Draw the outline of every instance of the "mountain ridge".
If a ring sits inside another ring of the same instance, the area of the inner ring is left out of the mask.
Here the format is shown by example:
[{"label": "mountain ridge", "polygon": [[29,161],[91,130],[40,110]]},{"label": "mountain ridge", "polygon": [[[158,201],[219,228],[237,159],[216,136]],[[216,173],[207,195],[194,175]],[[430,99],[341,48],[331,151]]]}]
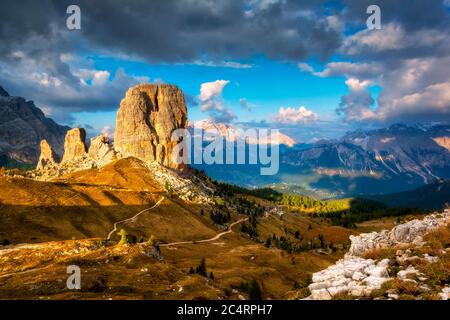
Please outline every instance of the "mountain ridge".
[{"label": "mountain ridge", "polygon": [[14,160],[20,163],[31,164],[35,164],[39,156],[40,142],[44,139],[48,141],[59,157],[61,157],[63,152],[64,137],[69,127],[60,125],[51,119],[46,117],[42,111],[35,105],[33,101],[28,101],[24,98],[9,95],[4,89],[0,87],[0,153],[9,159]]}]

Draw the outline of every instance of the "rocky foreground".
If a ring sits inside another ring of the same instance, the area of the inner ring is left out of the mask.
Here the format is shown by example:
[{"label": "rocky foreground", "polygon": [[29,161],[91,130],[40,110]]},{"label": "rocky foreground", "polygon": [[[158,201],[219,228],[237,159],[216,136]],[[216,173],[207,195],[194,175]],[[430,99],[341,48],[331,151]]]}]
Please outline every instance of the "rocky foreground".
[{"label": "rocky foreground", "polygon": [[321,300],[336,299],[356,299],[361,298],[384,299],[441,299],[446,300],[450,298],[449,274],[450,270],[449,254],[450,234],[450,210],[446,210],[442,213],[429,215],[422,220],[413,220],[397,226],[390,231],[374,232],[351,237],[351,246],[345,257],[325,270],[315,273],[312,278],[313,283],[309,285],[310,295],[307,299]]}]

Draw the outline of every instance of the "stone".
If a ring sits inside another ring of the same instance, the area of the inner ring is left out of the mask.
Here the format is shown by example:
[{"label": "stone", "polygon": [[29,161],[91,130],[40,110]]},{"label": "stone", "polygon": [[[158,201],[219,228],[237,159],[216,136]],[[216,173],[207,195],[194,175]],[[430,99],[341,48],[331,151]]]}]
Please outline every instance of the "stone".
[{"label": "stone", "polygon": [[330,300],[332,297],[329,292],[325,289],[318,289],[320,290],[315,290],[311,291],[311,299],[316,300]]},{"label": "stone", "polygon": [[377,289],[381,288],[382,284],[390,280],[389,278],[380,277],[374,276],[370,276],[364,279],[364,281],[369,289]]},{"label": "stone", "polygon": [[445,286],[447,287],[444,287],[439,295],[442,301],[443,300],[450,300],[450,286]]},{"label": "stone", "polygon": [[398,279],[407,280],[409,276],[414,275],[420,275],[419,271],[414,268],[414,267],[410,265],[410,266],[407,267],[407,269],[399,271],[397,274]]},{"label": "stone", "polygon": [[365,278],[367,278],[365,277],[367,276],[362,273],[358,271],[356,272],[352,275],[352,279],[356,281],[361,281]]},{"label": "stone", "polygon": [[99,167],[103,166],[117,159],[115,150],[114,149],[108,136],[101,135],[91,139],[90,147],[89,148],[88,154],[91,159],[95,160]]},{"label": "stone", "polygon": [[86,136],[86,131],[82,128],[76,128],[68,131],[65,138],[64,149],[64,155],[62,161],[62,163],[73,160],[78,158],[82,158],[86,155],[87,151],[86,142],[85,144]]},{"label": "stone", "polygon": [[51,167],[57,165],[56,156],[53,150],[46,140],[45,139],[41,141],[40,146],[41,151],[40,155],[36,169],[39,170],[43,170],[48,167]]},{"label": "stone", "polygon": [[126,94],[125,98],[121,101],[116,120],[116,127],[114,139],[114,147],[121,157],[134,156],[146,162],[157,162],[169,168],[181,170],[187,167],[185,165],[176,163],[172,156],[172,150],[177,145],[177,141],[172,141],[171,137],[174,130],[179,129],[187,129],[187,110],[184,97],[182,91],[175,86],[166,84],[142,84],[129,89]]}]

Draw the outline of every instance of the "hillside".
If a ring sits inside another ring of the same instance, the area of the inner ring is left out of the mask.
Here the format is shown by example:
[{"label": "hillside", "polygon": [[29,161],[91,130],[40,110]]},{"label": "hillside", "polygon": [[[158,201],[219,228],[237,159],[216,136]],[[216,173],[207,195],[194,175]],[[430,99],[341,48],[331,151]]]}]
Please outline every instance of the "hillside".
[{"label": "hillside", "polygon": [[[119,160],[101,169],[83,170],[48,182],[36,181],[29,179],[9,177],[0,177],[0,210],[1,214],[0,237],[14,243],[30,243],[59,240],[105,237],[112,228],[114,222],[130,217],[135,213],[148,207],[160,200],[164,193],[163,188],[142,161],[132,158]],[[214,229],[199,217],[200,206],[192,203],[187,206],[179,201],[166,197],[151,216],[144,218],[140,224],[136,225],[136,234],[149,237],[150,233],[141,225],[153,225],[152,234],[163,240],[167,238],[166,231],[169,227],[172,231],[170,240],[187,240],[214,234]],[[172,226],[172,220],[176,218],[179,223],[192,226],[192,230],[180,230]]]},{"label": "hillside", "polygon": [[[183,298],[236,298],[240,295],[246,296],[240,284],[256,279],[261,286],[265,298],[285,298],[297,295],[299,288],[307,286],[311,273],[327,266],[340,258],[351,231],[325,222],[286,211],[281,217],[272,209],[278,206],[268,200],[235,193],[226,195],[214,205],[198,203],[180,198],[175,191],[165,189],[161,171],[134,158],[126,158],[114,162],[102,168],[77,171],[50,181],[36,181],[24,178],[4,176],[0,178],[0,240],[10,244],[0,249],[0,298],[45,296],[53,299],[70,298],[144,298],[148,299]],[[82,292],[72,293],[58,279],[66,276],[63,267],[69,263],[79,265],[88,272]],[[118,247],[119,236],[115,232],[110,242],[105,242],[106,235],[113,229],[113,223],[134,217],[131,221],[119,223],[118,230],[125,228],[130,244]],[[206,259],[208,271],[214,273],[214,280],[190,273],[191,268],[197,266],[202,258]],[[241,221],[248,219],[258,221],[256,234],[248,232]],[[294,241],[303,245],[301,250],[293,250],[285,245]],[[265,243],[268,236],[277,238],[272,244]],[[217,223],[214,216],[222,215],[225,220]],[[335,249],[319,253],[332,244]],[[232,222],[237,224],[225,233]],[[140,275],[144,275],[141,281],[136,281]],[[301,239],[295,234],[301,231]],[[313,247],[306,244],[316,242]],[[211,183],[204,179],[204,185]]]},{"label": "hillside", "polygon": [[367,198],[384,203],[389,206],[392,206],[408,208],[416,208],[436,210],[443,209],[446,205],[450,203],[450,180],[439,180],[435,182],[411,191],[378,196],[366,197]]}]

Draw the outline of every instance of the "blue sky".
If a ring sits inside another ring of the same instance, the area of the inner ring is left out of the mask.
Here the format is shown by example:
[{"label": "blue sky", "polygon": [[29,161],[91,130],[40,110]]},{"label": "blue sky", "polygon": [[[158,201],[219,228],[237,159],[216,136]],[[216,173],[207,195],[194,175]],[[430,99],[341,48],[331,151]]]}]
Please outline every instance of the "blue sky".
[{"label": "blue sky", "polygon": [[[200,84],[221,79],[230,81],[223,91],[224,104],[235,112],[238,117],[236,121],[249,122],[270,121],[270,116],[276,113],[280,107],[297,107],[304,106],[318,113],[323,120],[336,120],[337,116],[335,112],[342,94],[346,92],[345,77],[319,78],[302,71],[294,63],[274,61],[263,57],[238,62],[242,64],[253,65],[248,68],[213,67],[190,64],[151,64],[144,62],[117,59],[105,57],[90,56],[91,66],[97,70],[106,70],[113,74],[120,68],[124,69],[127,74],[140,77],[148,77],[153,83],[156,79],[179,86],[187,94],[197,97],[200,93]],[[90,125],[98,129],[106,125],[114,125],[115,119],[115,111],[107,112],[84,112],[75,114],[76,122]],[[208,118],[207,113],[201,111],[199,106],[188,105],[189,118],[194,121]],[[250,105],[251,111],[243,109],[240,105],[241,98],[246,99]]]}]

